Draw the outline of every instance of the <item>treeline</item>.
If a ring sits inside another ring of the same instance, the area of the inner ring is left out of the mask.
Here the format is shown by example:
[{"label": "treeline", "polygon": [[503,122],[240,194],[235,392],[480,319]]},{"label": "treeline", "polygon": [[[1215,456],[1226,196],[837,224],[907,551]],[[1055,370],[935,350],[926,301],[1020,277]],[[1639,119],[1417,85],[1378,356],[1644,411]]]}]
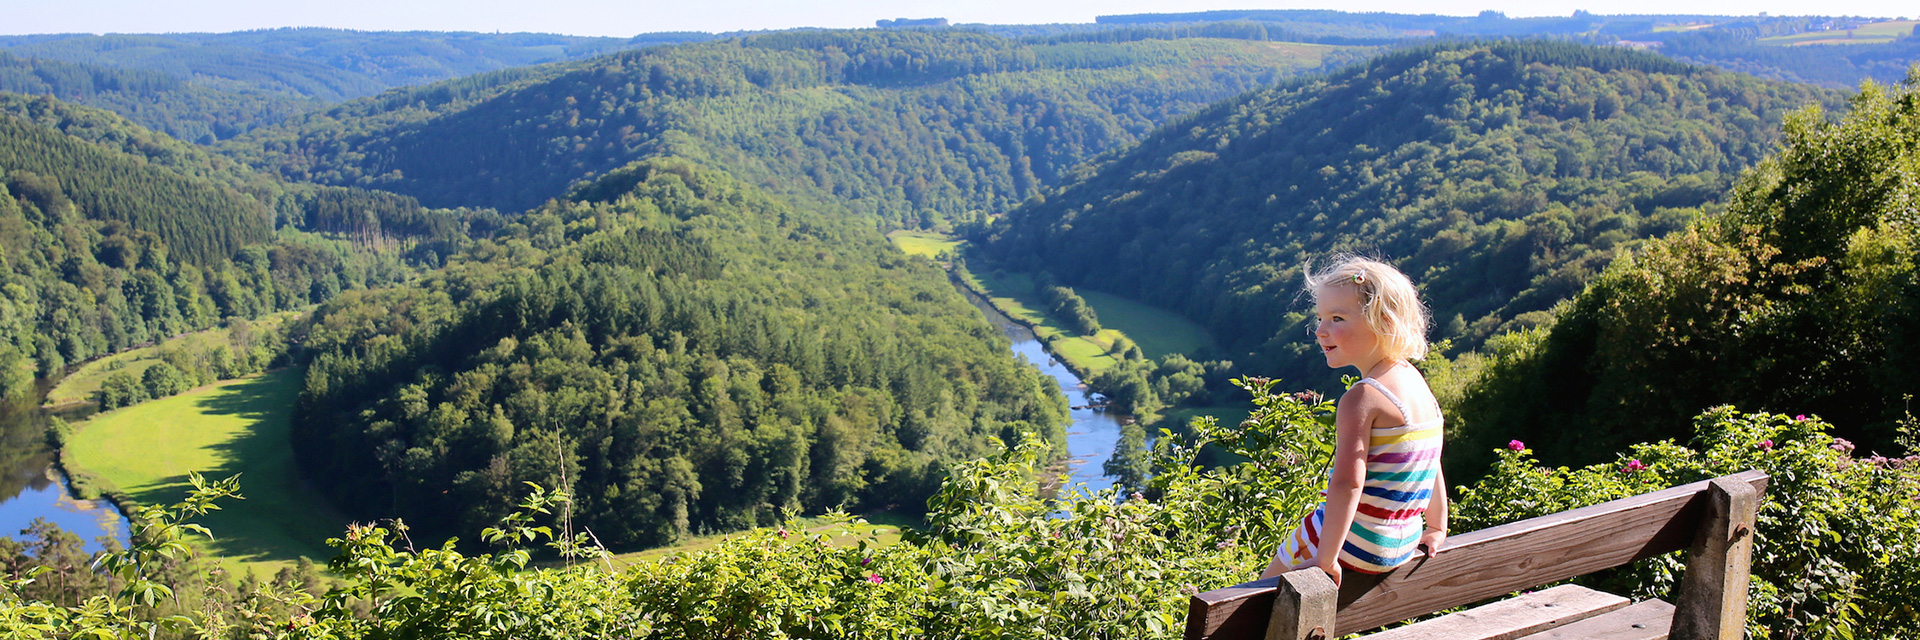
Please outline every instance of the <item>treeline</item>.
[{"label": "treeline", "polygon": [[1920,85],[1866,86],[1837,120],[1816,106],[1790,116],[1780,151],[1743,177],[1728,198],[1727,211],[1624,254],[1540,328],[1491,343],[1485,355],[1467,359],[1459,432],[1475,454],[1509,438],[1523,438],[1551,464],[1593,462],[1598,451],[1666,437],[1702,408],[1724,403],[1823,417],[1866,451],[1893,452],[1912,447],[1912,397],[1920,394],[1920,380],[1904,370],[1920,355],[1920,332],[1913,321],[1920,309],[1920,237],[1910,195],[1919,184],[1909,170],[1920,157]]},{"label": "treeline", "polygon": [[55,377],[70,364],[213,326],[229,318],[249,318],[327,300],[343,291],[396,282],[465,244],[470,229],[489,229],[499,220],[490,212],[423,210],[409,199],[342,188],[282,184],[106,113],[42,98],[0,98],[0,287],[0,363],[8,373],[0,391],[10,396],[29,389],[32,376]]},{"label": "treeline", "polygon": [[480,206],[522,211],[563,193],[569,184],[642,158],[669,155],[697,158],[811,205],[849,210],[901,226],[932,226],[1012,207],[1093,155],[1128,143],[1179,114],[1319,64],[1320,49],[1276,49],[1253,42],[1198,40],[1040,46],[964,31],[889,30],[857,32],[815,31],[764,34],[717,42],[625,52],[596,59],[473,78],[369,98],[282,127],[255,132],[224,147],[226,153],[289,179],[391,191],[412,196],[429,206]]},{"label": "treeline", "polygon": [[113,361],[105,366],[114,372],[106,377],[91,398],[101,412],[173,395],[220,380],[228,380],[255,374],[284,363],[290,347],[284,324],[278,323],[257,325],[243,317],[228,317],[216,340],[183,340],[160,346],[156,355],[160,361],[149,365],[138,373],[126,369],[125,361]]},{"label": "treeline", "polygon": [[325,104],[320,101],[292,94],[238,85],[211,88],[160,71],[77,64],[37,58],[21,58],[0,50],[0,92],[51,96],[66,101],[112,111],[140,125],[183,140],[204,144],[231,137],[258,126],[276,123]]},{"label": "treeline", "polygon": [[[1920,38],[1908,35],[1886,43],[1831,45],[1805,45],[1793,46],[1759,43],[1754,40],[1765,32],[1730,25],[1667,37],[1661,51],[1676,58],[1720,67],[1769,79],[1808,83],[1836,89],[1850,88],[1867,78],[1891,85],[1905,78],[1911,65],[1920,58]],[[1836,37],[1845,32],[1835,30]]]},{"label": "treeline", "polygon": [[1242,369],[1315,385],[1331,380],[1303,330],[1308,311],[1299,293],[1301,265],[1336,250],[1391,256],[1420,284],[1436,319],[1434,337],[1468,349],[1493,336],[1545,322],[1554,303],[1574,295],[1622,249],[1714,211],[1733,174],[1759,160],[1778,136],[1773,124],[1797,106],[1834,97],[1805,87],[1762,82],[1627,50],[1547,42],[1455,43],[1398,52],[1340,72],[1249,94],[1175,122],[1128,151],[1104,160],[1086,177],[1016,210],[976,242],[991,260],[1024,271],[1051,270],[1063,283],[1119,293],[1182,312],[1207,326]]},{"label": "treeline", "polygon": [[296,451],[306,476],[331,478],[324,490],[357,517],[403,516],[419,537],[468,534],[510,511],[525,481],[568,487],[576,497],[572,517],[609,545],[659,545],[696,533],[771,524],[787,509],[918,507],[944,477],[948,463],[984,454],[989,439],[1044,432],[1058,447],[1066,409],[1052,382],[1007,356],[1007,346],[930,263],[902,256],[865,224],[792,207],[720,173],[679,160],[659,160],[624,167],[510,223],[417,285],[347,294],[317,310],[302,339],[315,354],[294,417]]},{"label": "treeline", "polygon": [[1253,21],[1230,21],[1197,23],[1179,23],[1121,27],[1029,37],[1027,41],[1048,44],[1057,44],[1078,42],[1118,43],[1152,39],[1169,40],[1188,38],[1210,38],[1248,40],[1266,42],[1272,41],[1365,46],[1390,44],[1401,38],[1373,34],[1371,38],[1357,34],[1341,35],[1325,35],[1293,30],[1280,25]]},{"label": "treeline", "polygon": [[1070,288],[1059,286],[1050,275],[1044,272],[1035,277],[1034,287],[1050,314],[1067,322],[1069,326],[1080,335],[1089,336],[1097,334],[1102,330],[1095,312],[1087,302]]},{"label": "treeline", "polygon": [[622,49],[708,40],[719,36],[703,33],[655,33],[623,38],[554,35],[442,32],[371,32],[310,28],[288,28],[222,33],[0,36],[0,91],[47,95],[112,111],[146,127],[195,143],[209,144],[342,101],[379,94],[385,90],[546,63],[578,59]]}]

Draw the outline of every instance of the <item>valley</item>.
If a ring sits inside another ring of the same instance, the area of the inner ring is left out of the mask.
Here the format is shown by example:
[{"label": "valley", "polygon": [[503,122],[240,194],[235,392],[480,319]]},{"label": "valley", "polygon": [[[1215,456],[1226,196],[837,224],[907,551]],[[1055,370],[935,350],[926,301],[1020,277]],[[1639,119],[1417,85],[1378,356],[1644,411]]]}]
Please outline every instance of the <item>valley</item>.
[{"label": "valley", "polygon": [[[0,35],[0,455],[13,471],[0,489],[0,560],[17,580],[0,599],[0,626],[44,620],[50,637],[1174,637],[1189,593],[1242,581],[1322,498],[1345,381],[1314,346],[1302,273],[1340,254],[1376,256],[1407,272],[1431,315],[1432,355],[1416,364],[1441,405],[1456,534],[1751,468],[1775,476],[1757,522],[1751,626],[1791,637],[1920,634],[1919,595],[1902,588],[1920,538],[1920,425],[1908,408],[1920,297],[1914,195],[1917,35],[1907,19],[1686,15],[1458,16],[1250,10],[1104,16],[1088,24],[971,25],[901,19],[874,28],[583,36],[280,29],[218,34]],[[1672,590],[1665,558],[1595,579],[1617,592],[1653,596]],[[85,496],[152,513],[148,535]]]}]

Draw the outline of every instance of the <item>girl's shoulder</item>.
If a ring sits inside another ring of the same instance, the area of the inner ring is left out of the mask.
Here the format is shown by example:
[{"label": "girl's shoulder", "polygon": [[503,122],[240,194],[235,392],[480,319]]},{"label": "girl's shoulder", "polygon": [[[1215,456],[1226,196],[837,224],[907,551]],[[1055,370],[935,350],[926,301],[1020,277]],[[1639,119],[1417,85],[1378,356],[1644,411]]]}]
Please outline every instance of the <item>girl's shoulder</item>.
[{"label": "girl's shoulder", "polygon": [[1384,420],[1380,426],[1398,426],[1428,422],[1441,418],[1441,412],[1436,398],[1420,372],[1410,365],[1396,367],[1377,378],[1368,378],[1354,385],[1342,399],[1343,403],[1351,396],[1360,407],[1380,411]]}]

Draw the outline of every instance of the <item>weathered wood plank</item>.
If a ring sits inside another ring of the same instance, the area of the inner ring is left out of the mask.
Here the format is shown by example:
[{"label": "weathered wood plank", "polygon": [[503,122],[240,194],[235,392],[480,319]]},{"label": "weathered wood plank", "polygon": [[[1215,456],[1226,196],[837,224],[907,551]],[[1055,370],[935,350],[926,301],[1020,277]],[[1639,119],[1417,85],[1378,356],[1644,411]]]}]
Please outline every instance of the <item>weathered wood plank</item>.
[{"label": "weathered wood plank", "polygon": [[1518,640],[1668,640],[1676,606],[1654,598],[1617,611],[1524,637]]},{"label": "weathered wood plank", "polygon": [[1502,600],[1475,608],[1365,636],[1361,640],[1509,640],[1551,629],[1627,607],[1631,602],[1627,598],[1574,585],[1561,585],[1552,588]]},{"label": "weathered wood plank", "polygon": [[1335,623],[1338,588],[1325,572],[1316,568],[1307,570],[1290,572],[1279,576],[1271,618],[1265,636],[1265,640],[1328,640]]},{"label": "weathered wood plank", "polygon": [[[1334,635],[1355,633],[1436,610],[1463,605],[1689,547],[1707,509],[1709,480],[1454,536],[1434,558],[1418,557],[1385,576],[1346,575],[1341,586],[1339,617]],[[1277,577],[1198,594],[1190,601],[1187,640],[1258,638],[1264,636]],[[1763,493],[1768,477],[1757,470],[1728,476]]]},{"label": "weathered wood plank", "polygon": [[1672,635],[1677,640],[1739,640],[1744,637],[1750,569],[1750,554],[1760,495],[1752,486],[1723,478],[1713,480],[1708,490],[1709,506],[1705,519],[1689,551],[1687,567],[1680,584]]}]

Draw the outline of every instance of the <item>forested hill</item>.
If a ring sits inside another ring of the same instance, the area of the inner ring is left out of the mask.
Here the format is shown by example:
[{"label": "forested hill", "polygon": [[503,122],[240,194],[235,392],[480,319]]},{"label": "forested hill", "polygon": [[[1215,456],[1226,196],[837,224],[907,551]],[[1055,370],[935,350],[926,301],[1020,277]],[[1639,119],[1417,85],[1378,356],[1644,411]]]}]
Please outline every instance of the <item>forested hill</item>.
[{"label": "forested hill", "polygon": [[1009,356],[1005,337],[979,317],[931,262],[902,255],[862,220],[798,208],[724,174],[680,159],[655,159],[621,168],[527,214],[417,285],[347,294],[317,311],[304,338],[316,352],[294,415],[296,448],[304,472],[356,517],[403,516],[418,536],[470,535],[512,509],[526,481],[573,490],[575,519],[610,545],[659,544],[696,532],[771,524],[788,508],[920,508],[952,463],[990,452],[987,437],[1014,438],[1031,430],[1060,445],[1067,409],[1052,380]]},{"label": "forested hill", "polygon": [[1920,355],[1920,218],[1914,206],[1920,182],[1920,81],[1894,87],[1867,86],[1840,116],[1812,109],[1788,119],[1779,152],[1744,176],[1730,195],[1727,213],[1643,246],[1616,262],[1566,306],[1551,325],[1497,342],[1483,374],[1474,376],[1462,404],[1469,452],[1487,451],[1512,438],[1523,439],[1556,465],[1600,460],[1604,448],[1674,437],[1700,411],[1720,404],[1820,417],[1857,442],[1862,455],[1916,451],[1913,397],[1920,394],[1920,379],[1911,368]]},{"label": "forested hill", "polygon": [[432,264],[462,242],[471,225],[492,220],[488,212],[427,211],[408,198],[347,188],[284,184],[194,146],[142,128],[115,115],[42,97],[0,96],[0,287],[0,372],[0,397],[26,389],[33,372],[53,376],[65,365],[220,322],[319,302],[345,290],[393,282],[406,276],[411,264]]},{"label": "forested hill", "polygon": [[246,136],[224,147],[232,155],[295,180],[383,189],[411,195],[432,206],[487,206],[518,211],[559,195],[574,181],[642,158],[669,154],[701,159],[785,195],[870,214],[904,225],[927,224],[966,212],[1004,210],[1090,156],[1134,141],[1171,117],[1318,65],[1339,47],[1230,40],[1191,39],[1104,43],[1031,44],[973,32],[890,30],[855,32],[798,31],[620,53],[582,62],[497,73],[377,96]]},{"label": "forested hill", "polygon": [[1388,55],[1331,75],[1302,80],[1227,101],[1164,128],[1142,143],[1099,164],[1092,174],[1011,213],[983,244],[989,256],[1013,267],[1050,271],[1063,283],[1130,295],[1182,311],[1207,325],[1247,370],[1299,380],[1324,380],[1325,370],[1307,339],[1299,268],[1309,260],[1342,250],[1387,256],[1419,282],[1438,322],[1434,337],[1470,347],[1499,332],[1537,324],[1555,303],[1574,294],[1624,246],[1678,229],[1717,204],[1733,176],[1768,152],[1785,112],[1811,102],[1832,102],[1837,95],[1798,85],[1765,82],[1627,50],[1542,42],[1437,45]]},{"label": "forested hill", "polygon": [[320,100],[258,88],[234,86],[217,89],[159,71],[107,67],[19,57],[0,51],[0,92],[50,96],[66,101],[111,110],[141,125],[187,141],[207,143],[325,106]]},{"label": "forested hill", "polygon": [[[169,170],[149,168],[141,157],[104,147],[34,122],[35,117],[70,122],[50,100],[9,100],[0,111],[0,168],[6,171],[10,180],[41,200],[51,215],[63,215],[69,203],[87,218],[120,222],[132,229],[154,234],[169,247],[172,258],[202,265],[222,260],[247,244],[265,242],[271,231],[273,214],[260,202],[207,180],[201,180]],[[53,180],[47,188],[39,185],[43,179]]]},{"label": "forested hill", "polygon": [[309,28],[290,28],[226,33],[180,33],[124,35],[56,34],[0,37],[0,91],[41,94],[114,111],[142,125],[191,142],[210,143],[328,105],[388,90],[515,67],[584,58],[620,49],[712,39],[719,36],[701,33],[656,33],[627,38],[586,37],[528,33],[374,32]]}]

